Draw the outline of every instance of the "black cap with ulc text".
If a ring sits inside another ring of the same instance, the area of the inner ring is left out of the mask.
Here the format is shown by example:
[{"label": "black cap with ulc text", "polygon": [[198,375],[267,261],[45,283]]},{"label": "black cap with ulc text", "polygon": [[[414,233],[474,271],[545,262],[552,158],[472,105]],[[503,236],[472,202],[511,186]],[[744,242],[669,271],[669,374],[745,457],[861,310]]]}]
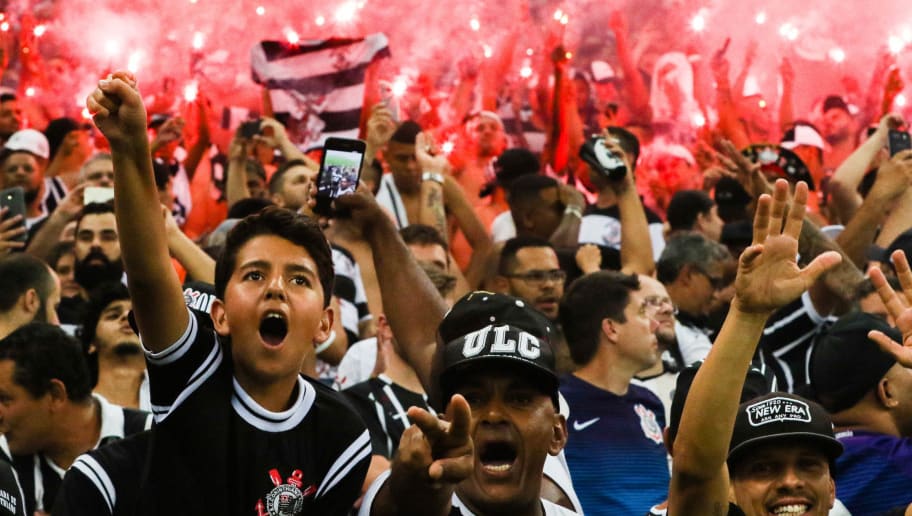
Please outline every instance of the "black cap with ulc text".
[{"label": "black cap with ulc text", "polygon": [[439,334],[444,345],[443,368],[440,378],[441,393],[446,401],[455,391],[455,387],[463,374],[474,366],[489,364],[513,368],[536,379],[536,384],[541,386],[557,404],[558,379],[555,369],[555,361],[551,343],[553,329],[545,316],[519,299],[505,295],[482,291],[477,291],[468,294],[455,303],[439,326]]},{"label": "black cap with ulc text", "polygon": [[730,464],[758,445],[789,439],[807,442],[821,451],[832,461],[841,454],[844,446],[834,437],[833,425],[828,414],[819,404],[796,395],[780,392],[775,392],[741,404],[736,419],[732,439],[730,444],[728,460]]}]

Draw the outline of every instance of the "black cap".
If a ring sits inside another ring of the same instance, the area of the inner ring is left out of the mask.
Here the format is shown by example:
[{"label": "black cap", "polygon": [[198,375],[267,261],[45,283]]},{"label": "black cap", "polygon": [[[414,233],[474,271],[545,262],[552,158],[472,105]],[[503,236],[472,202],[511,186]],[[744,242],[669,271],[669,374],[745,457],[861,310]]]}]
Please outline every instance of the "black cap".
[{"label": "black cap", "polygon": [[494,179],[485,184],[479,193],[479,197],[485,197],[491,194],[496,186],[500,186],[507,189],[513,180],[523,175],[530,174],[536,174],[540,172],[540,163],[536,155],[527,149],[519,148],[514,148],[506,150],[494,160],[493,167],[495,174]]},{"label": "black cap", "polygon": [[[793,183],[804,181],[810,190],[814,190],[815,186],[808,168],[798,155],[791,150],[780,145],[770,144],[753,144],[741,152],[754,163],[760,163],[762,171],[768,175],[782,177]],[[786,141],[786,135],[782,141]]]},{"label": "black cap", "polygon": [[[669,441],[673,442],[676,437],[683,411],[686,399],[696,374],[703,362],[699,361],[686,367],[680,371],[676,380],[675,390],[673,391],[668,423],[669,433]],[[765,375],[759,368],[751,367],[748,372],[743,386],[740,398],[741,402],[757,398],[772,391],[772,375]]]},{"label": "black cap", "polygon": [[555,360],[551,345],[553,330],[550,323],[545,316],[519,299],[506,295],[483,291],[476,291],[468,294],[455,303],[439,325],[439,334],[444,345],[443,369],[439,381],[444,400],[448,400],[454,392],[461,374],[475,366],[483,364],[495,364],[514,368],[532,376],[557,406],[558,392],[558,379],[555,369]]},{"label": "black cap", "polygon": [[845,100],[841,96],[835,95],[831,95],[825,98],[823,103],[822,112],[825,113],[832,109],[840,109],[846,112],[846,113],[850,113],[849,107]]},{"label": "black cap", "polygon": [[878,382],[895,363],[895,359],[867,336],[869,331],[877,329],[897,341],[902,341],[902,333],[888,325],[882,317],[862,312],[853,312],[843,316],[817,341],[809,366],[809,378],[816,398],[829,412],[834,413],[850,408],[860,401]]},{"label": "black cap", "polygon": [[801,439],[812,444],[820,450],[832,461],[842,453],[844,447],[834,436],[833,426],[828,414],[819,404],[793,394],[778,392],[774,392],[741,404],[736,419],[728,457],[729,464],[741,457],[751,449],[759,445],[786,439]]},{"label": "black cap", "polygon": [[892,267],[892,262],[890,258],[894,251],[899,250],[903,251],[907,257],[912,257],[912,228],[902,233],[894,239],[886,249],[883,256],[879,261],[887,263]]}]

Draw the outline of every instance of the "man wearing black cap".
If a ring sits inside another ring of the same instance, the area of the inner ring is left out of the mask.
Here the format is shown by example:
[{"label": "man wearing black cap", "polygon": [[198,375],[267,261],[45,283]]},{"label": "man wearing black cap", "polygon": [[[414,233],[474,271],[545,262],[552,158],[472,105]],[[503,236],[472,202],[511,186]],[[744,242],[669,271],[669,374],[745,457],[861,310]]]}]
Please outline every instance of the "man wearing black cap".
[{"label": "man wearing black cap", "polygon": [[838,438],[845,448],[845,453],[837,460],[834,475],[840,498],[853,514],[878,514],[893,507],[912,503],[912,492],[909,488],[912,476],[912,370],[900,364],[867,336],[869,331],[876,330],[897,341],[902,341],[902,334],[879,316],[858,312],[843,316],[817,343],[810,365],[810,377],[816,398],[832,415]]},{"label": "man wearing black cap", "polygon": [[833,435],[832,426],[824,410],[814,403],[794,395],[775,393],[738,405],[747,372],[766,321],[772,312],[800,295],[824,272],[839,262],[838,253],[828,252],[817,257],[804,269],[799,268],[795,260],[807,197],[807,185],[799,182],[789,214],[784,216],[788,195],[787,181],[778,180],[772,198],[766,194],[760,197],[755,217],[753,245],[741,255],[734,298],[727,318],[706,360],[697,373],[687,397],[674,445],[674,465],[669,493],[669,516],[700,515],[827,515],[835,500],[835,484],[830,472],[830,465],[843,449]]},{"label": "man wearing black cap", "polygon": [[549,341],[553,330],[545,318],[516,298],[477,290],[458,301],[440,324],[439,334],[443,355],[438,385],[444,400],[448,400],[446,417],[439,419],[431,413],[413,406],[407,413],[415,424],[404,433],[390,473],[379,477],[366,495],[359,514],[451,514],[569,515],[575,513],[540,498],[542,475],[546,456],[560,453],[567,439],[566,421],[558,411],[558,382]]}]

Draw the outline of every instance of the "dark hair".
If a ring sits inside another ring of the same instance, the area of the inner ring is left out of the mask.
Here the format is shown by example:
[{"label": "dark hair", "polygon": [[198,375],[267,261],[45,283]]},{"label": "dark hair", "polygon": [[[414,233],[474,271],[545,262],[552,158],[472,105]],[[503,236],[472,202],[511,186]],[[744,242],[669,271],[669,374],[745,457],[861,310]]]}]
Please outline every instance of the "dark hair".
[{"label": "dark hair", "polygon": [[400,124],[390,138],[390,141],[410,145],[414,145],[418,134],[422,132],[421,126],[417,123],[410,120],[406,120]]},{"label": "dark hair", "polygon": [[169,180],[173,175],[171,166],[162,159],[160,158],[154,158],[152,162],[153,173],[157,189],[162,190],[166,187]]},{"label": "dark hair", "polygon": [[41,302],[42,310],[55,287],[54,280],[47,264],[38,258],[22,253],[18,253],[12,256],[0,260],[0,311],[6,312],[12,309],[21,296],[31,289],[35,289]]},{"label": "dark hair", "polygon": [[85,402],[91,395],[91,386],[88,368],[79,343],[56,326],[40,322],[32,322],[17,329],[0,342],[0,360],[12,360],[15,364],[13,379],[35,398],[45,395],[50,389],[52,380],[56,379],[62,382],[66,388],[68,399],[75,402]]},{"label": "dark hair", "polygon": [[83,219],[88,215],[115,214],[114,207],[112,202],[106,202],[104,203],[92,203],[85,205],[77,219],[76,229],[77,233]]},{"label": "dark hair", "polygon": [[226,219],[241,219],[247,216],[258,213],[267,207],[276,205],[271,200],[267,199],[248,197],[237,201],[229,208]]},{"label": "dark hair", "polygon": [[[862,300],[870,295],[875,294],[877,290],[870,278],[866,278],[856,285],[851,299],[855,308],[858,308],[858,306]],[[902,291],[902,286],[898,278],[891,275],[884,276],[888,283],[894,291],[898,292]]]},{"label": "dark hair", "polygon": [[677,235],[669,239],[656,265],[656,276],[659,281],[666,285],[675,281],[685,265],[694,265],[701,269],[721,260],[731,259],[731,255],[725,246],[717,242],[708,239],[703,235],[695,233],[687,233]]},{"label": "dark hair", "polygon": [[630,300],[630,292],[640,290],[639,278],[635,275],[630,275],[614,271],[599,271],[579,278],[571,284],[560,304],[559,315],[566,338],[571,357],[578,365],[586,365],[594,358],[599,345],[602,321],[607,318],[622,323],[627,322],[624,311]]},{"label": "dark hair", "polygon": [[103,311],[113,302],[123,300],[130,300],[130,295],[126,287],[121,282],[104,282],[95,287],[89,294],[89,300],[86,306],[79,335],[84,351],[87,352],[95,337],[96,328],[100,317]]},{"label": "dark hair", "polygon": [[505,275],[511,274],[518,264],[517,255],[519,251],[525,248],[535,248],[546,247],[555,250],[554,246],[546,240],[535,236],[522,236],[511,238],[505,242],[501,251],[498,264],[498,274]]},{"label": "dark hair", "polygon": [[715,203],[706,192],[699,190],[680,190],[674,194],[669,203],[666,217],[672,231],[685,230],[692,230],[699,214],[707,214],[711,210]]},{"label": "dark hair", "polygon": [[329,305],[333,291],[334,271],[330,246],[316,221],[287,209],[270,206],[258,213],[240,220],[228,233],[223,251],[216,263],[215,274],[215,289],[217,298],[224,300],[225,289],[236,265],[237,253],[249,240],[262,235],[275,235],[307,250],[317,267],[317,271],[324,295],[324,308]]},{"label": "dark hair", "polygon": [[540,191],[550,188],[559,188],[558,181],[551,177],[537,174],[528,174],[516,178],[511,184],[508,191],[508,202],[514,220],[518,222],[523,216],[535,207],[541,204]]},{"label": "dark hair", "polygon": [[75,247],[73,242],[67,241],[63,241],[56,243],[49,253],[47,264],[53,269],[56,270],[58,263],[64,256],[75,253]]},{"label": "dark hair", "polygon": [[449,253],[449,246],[438,230],[430,226],[422,224],[412,224],[400,230],[400,234],[404,242],[408,245],[418,245],[423,246],[438,245],[442,247],[445,252]]},{"label": "dark hair", "polygon": [[270,194],[277,194],[283,189],[285,176],[289,169],[299,166],[307,167],[308,163],[301,159],[295,159],[283,163],[269,179],[268,186]]},{"label": "dark hair", "polygon": [[631,132],[619,126],[609,126],[607,129],[610,135],[617,139],[619,145],[627,155],[630,160],[631,166],[635,171],[640,152],[640,143],[637,137]]}]

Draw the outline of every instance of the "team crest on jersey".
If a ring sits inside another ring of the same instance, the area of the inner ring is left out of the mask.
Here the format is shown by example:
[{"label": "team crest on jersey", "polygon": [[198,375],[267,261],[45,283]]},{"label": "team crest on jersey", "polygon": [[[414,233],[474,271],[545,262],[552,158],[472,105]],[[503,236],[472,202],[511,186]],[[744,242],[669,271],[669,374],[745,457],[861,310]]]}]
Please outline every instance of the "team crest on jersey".
[{"label": "team crest on jersey", "polygon": [[646,437],[657,444],[661,444],[663,441],[662,430],[657,422],[655,413],[641,404],[636,404],[634,408],[640,419],[640,425]]},{"label": "team crest on jersey", "polygon": [[269,470],[269,475],[275,487],[266,495],[265,500],[261,500],[256,504],[257,516],[293,516],[301,514],[305,499],[313,495],[316,491],[316,487],[312,485],[303,489],[303,472],[295,469],[284,484],[277,469]]}]

